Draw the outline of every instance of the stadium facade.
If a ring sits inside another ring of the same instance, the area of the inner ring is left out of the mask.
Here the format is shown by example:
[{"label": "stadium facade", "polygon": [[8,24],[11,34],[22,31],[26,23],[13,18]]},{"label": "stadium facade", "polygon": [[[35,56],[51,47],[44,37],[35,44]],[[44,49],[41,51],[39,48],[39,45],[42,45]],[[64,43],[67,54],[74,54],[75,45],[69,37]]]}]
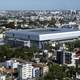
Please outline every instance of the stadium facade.
[{"label": "stadium facade", "polygon": [[57,41],[61,41],[72,40],[80,37],[80,30],[63,28],[51,28],[43,29],[45,28],[40,28],[38,29],[28,29],[24,30],[16,29],[18,30],[14,29],[16,30],[10,30],[5,32],[5,42],[8,44],[15,46],[29,46],[30,47],[34,45],[39,48],[40,48],[44,47],[44,43],[48,41],[52,41],[56,42]]}]

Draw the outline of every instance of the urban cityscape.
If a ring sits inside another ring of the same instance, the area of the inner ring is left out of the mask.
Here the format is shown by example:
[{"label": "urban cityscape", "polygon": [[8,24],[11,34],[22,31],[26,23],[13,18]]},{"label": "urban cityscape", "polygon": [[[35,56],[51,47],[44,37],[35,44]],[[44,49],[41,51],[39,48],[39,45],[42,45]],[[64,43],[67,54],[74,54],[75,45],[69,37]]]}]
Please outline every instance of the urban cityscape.
[{"label": "urban cityscape", "polygon": [[[80,1],[77,0],[72,2],[72,4],[68,1],[70,0],[64,1],[62,0],[61,3],[56,1],[55,0],[51,2],[51,0],[44,0],[42,4],[42,0],[36,1],[38,0],[32,1],[33,0],[27,1],[24,0],[19,2],[19,0],[10,1],[8,0],[8,2],[4,1],[5,0],[1,1],[0,2],[0,80],[80,80],[80,8],[78,2],[80,2]],[[56,6],[56,2],[57,4],[57,9]],[[5,6],[3,3],[5,2]],[[64,6],[65,4],[65,8]]]}]

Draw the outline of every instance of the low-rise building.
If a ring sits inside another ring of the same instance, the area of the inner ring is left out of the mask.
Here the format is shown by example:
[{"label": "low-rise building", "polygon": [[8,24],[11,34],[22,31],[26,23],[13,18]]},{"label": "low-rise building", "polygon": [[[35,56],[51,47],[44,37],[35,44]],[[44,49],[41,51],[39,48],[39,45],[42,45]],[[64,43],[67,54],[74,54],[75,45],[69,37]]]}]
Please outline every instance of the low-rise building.
[{"label": "low-rise building", "polygon": [[40,71],[39,67],[34,67],[32,72],[33,78],[38,77],[40,77]]},{"label": "low-rise building", "polygon": [[43,76],[47,74],[49,70],[49,66],[48,68],[47,64],[40,63],[36,64],[36,63],[31,64],[35,67],[39,67],[40,71],[40,76]]},{"label": "low-rise building", "polygon": [[0,80],[6,80],[6,76],[5,75],[1,75],[0,73]]},{"label": "low-rise building", "polygon": [[12,69],[18,68],[19,62],[18,62],[15,60],[7,60],[5,63],[5,67],[8,68],[14,68]]},{"label": "low-rise building", "polygon": [[68,64],[68,66],[74,66],[75,68],[76,65],[75,54],[73,51],[71,58],[71,64]]}]

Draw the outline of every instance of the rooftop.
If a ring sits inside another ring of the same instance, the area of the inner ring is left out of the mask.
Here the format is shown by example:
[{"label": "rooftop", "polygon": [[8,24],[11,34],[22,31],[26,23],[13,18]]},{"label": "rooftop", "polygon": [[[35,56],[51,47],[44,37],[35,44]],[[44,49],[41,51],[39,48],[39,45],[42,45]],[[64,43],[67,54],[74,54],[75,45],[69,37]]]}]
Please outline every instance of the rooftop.
[{"label": "rooftop", "polygon": [[17,29],[13,30],[10,30],[9,33],[13,33],[26,34],[26,33],[33,34],[37,34],[35,35],[39,34],[37,35],[42,34],[47,34],[56,33],[67,32],[76,31],[80,31],[80,30],[75,29],[63,28],[40,28],[36,29],[28,29],[24,30],[20,29],[15,30]]}]

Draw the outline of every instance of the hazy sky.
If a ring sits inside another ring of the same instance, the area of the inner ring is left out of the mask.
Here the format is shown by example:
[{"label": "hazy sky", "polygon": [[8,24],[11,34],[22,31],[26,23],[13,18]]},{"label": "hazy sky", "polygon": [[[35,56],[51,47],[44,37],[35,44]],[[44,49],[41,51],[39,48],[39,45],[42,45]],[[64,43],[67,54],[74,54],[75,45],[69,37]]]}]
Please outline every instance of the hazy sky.
[{"label": "hazy sky", "polygon": [[38,10],[39,9],[43,10],[46,9],[80,9],[80,0],[0,0],[0,9],[2,10],[6,9],[4,10],[8,9],[6,10],[13,9],[11,10],[20,9],[28,9],[29,10],[34,9]]}]

